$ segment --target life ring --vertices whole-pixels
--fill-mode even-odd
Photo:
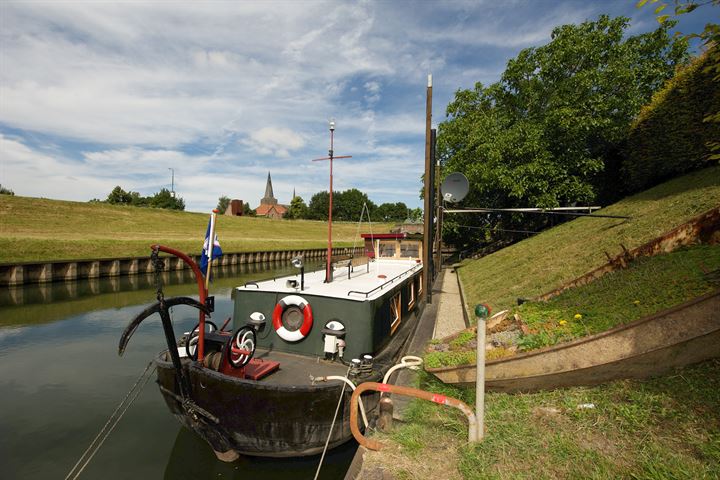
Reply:
[[[281,299],[274,308],[273,315],[273,326],[278,335],[284,340],[290,342],[296,342],[305,338],[311,330],[313,322],[312,310],[308,302],[302,297],[295,295],[290,295]]]

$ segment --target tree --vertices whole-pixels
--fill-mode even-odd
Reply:
[[[222,214],[226,211],[230,203],[230,198],[224,195],[219,197],[217,206],[217,210]]]
[[[285,218],[290,219],[300,219],[307,218],[308,214],[308,208],[301,196],[295,196],[292,200]]]
[[[107,197],[106,202],[112,204],[131,204],[132,200],[132,197],[130,193],[123,190],[120,186],[116,186]]]
[[[374,221],[389,222],[393,221],[402,222],[409,218],[409,211],[406,205],[402,202],[395,203],[384,203],[374,209],[371,214]]]
[[[376,208],[375,204],[369,199],[367,195],[357,189],[353,188],[334,194],[333,203],[333,219],[340,221],[359,221],[364,204],[367,204],[369,211]]]
[[[13,191],[11,189],[4,187],[0,184],[0,194],[13,196],[15,195]]]
[[[163,188],[150,199],[150,207],[176,210],[185,210],[185,204],[183,199],[179,197],[173,196],[172,192],[165,188]]]
[[[458,90],[447,108],[447,119],[439,125],[437,150],[446,172],[459,171],[465,173],[473,187],[463,203],[470,206],[505,207],[553,207],[611,199],[614,192],[609,188],[618,172],[620,147],[628,134],[630,122],[658,88],[673,75],[675,67],[687,61],[687,41],[668,35],[669,24],[661,25],[656,31],[627,37],[628,18],[612,18],[603,15],[593,22],[558,27],[553,30],[549,44],[521,51],[516,58],[509,61],[500,81],[487,87],[477,82],[474,89]],[[466,228],[454,238],[462,244],[475,245],[506,234],[508,230],[535,230],[546,227],[551,220],[540,216],[504,215],[461,219],[455,222],[458,229]]]
[[[250,207],[248,203],[244,202],[243,203],[243,216],[256,216],[256,214],[255,210]]]
[[[308,219],[328,221],[329,193],[326,191],[322,191],[317,193],[312,196],[309,204],[308,205]],[[334,197],[338,194],[335,191]],[[335,207],[332,212],[335,213]]]

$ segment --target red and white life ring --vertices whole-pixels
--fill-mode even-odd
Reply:
[[[276,305],[273,312],[273,326],[279,336],[284,340],[290,342],[296,342],[301,340],[307,336],[311,329],[313,321],[312,310],[308,302],[302,297],[295,295],[290,295],[281,299]],[[284,315],[286,322],[299,324],[298,318],[295,318],[301,313],[302,315],[302,324],[297,328],[290,330],[282,323]]]

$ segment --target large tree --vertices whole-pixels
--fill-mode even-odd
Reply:
[[[619,147],[627,135],[630,122],[652,95],[673,73],[676,66],[687,61],[687,41],[669,36],[670,23],[663,24],[656,31],[632,36],[627,35],[628,18],[601,16],[595,21],[557,27],[553,30],[550,42],[544,46],[522,50],[516,58],[509,61],[500,81],[486,87],[478,82],[473,89],[459,90],[447,108],[447,119],[439,125],[437,150],[446,172],[461,171],[470,179],[471,191],[465,201],[465,205],[493,207],[551,207],[593,202],[601,198],[611,199],[614,192],[606,187],[617,172]],[[541,228],[548,222],[541,217],[499,216],[494,215],[454,220],[447,216],[450,238],[458,243],[473,244],[501,236],[511,230],[531,230]]]
[[[349,189],[341,192],[333,191],[333,220],[342,221],[359,221],[363,206],[363,204],[367,204],[370,211],[376,208],[374,203],[370,200],[366,194],[356,189]],[[308,218],[318,220],[328,220],[329,194],[326,190],[313,195],[308,206]]]
[[[302,219],[308,217],[308,207],[305,203],[302,197],[296,195],[291,201],[291,203],[285,216],[285,218],[290,219]]]

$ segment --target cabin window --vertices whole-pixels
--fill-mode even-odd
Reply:
[[[379,257],[394,257],[396,250],[396,246],[395,242],[385,242],[381,241],[379,244]]]
[[[401,252],[400,256],[404,258],[420,258],[419,251],[419,242],[404,242],[400,244]]]
[[[390,334],[392,335],[396,330],[401,322],[401,294],[399,293],[390,299],[390,307],[391,327]]]
[[[408,309],[410,309],[414,306],[415,302],[415,282],[413,282],[415,281],[409,282],[409,294],[408,305]]]

